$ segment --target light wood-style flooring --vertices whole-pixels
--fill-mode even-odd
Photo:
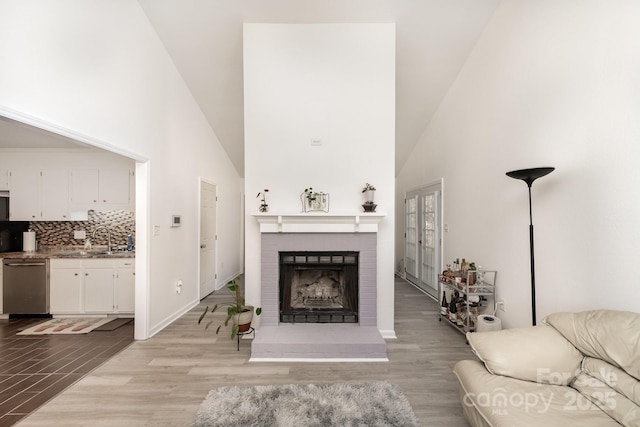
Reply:
[[[18,426],[127,426],[190,426],[196,412],[209,390],[220,386],[274,384],[350,382],[373,380],[385,380],[400,386],[424,426],[468,426],[462,415],[457,383],[451,369],[458,360],[474,358],[464,336],[450,326],[436,319],[440,305],[406,282],[397,278],[395,294],[395,327],[397,339],[388,341],[389,362],[356,363],[250,362],[250,341],[240,341],[240,351],[236,351],[236,340],[232,341],[225,335],[216,336],[214,331],[203,331],[197,320],[202,308],[226,297],[225,292],[217,292],[206,298],[200,305],[149,340],[135,342],[20,422]]]

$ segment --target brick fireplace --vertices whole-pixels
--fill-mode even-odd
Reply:
[[[258,330],[252,344],[251,361],[292,359],[343,360],[355,361],[366,360],[386,361],[386,344],[377,326],[377,225],[384,215],[322,215],[306,214],[286,216],[267,214],[256,214],[261,233],[261,299],[262,313]],[[282,257],[296,253],[301,257],[310,257],[311,266],[306,264],[302,267],[315,271],[303,277],[321,276],[313,265],[314,261],[335,270],[327,259],[328,254],[340,254],[348,263],[356,257],[357,300],[350,304],[333,303],[330,310],[312,310],[311,319],[305,318],[305,322],[296,322],[291,310],[282,317],[281,303],[283,298],[281,287]],[[310,297],[312,304],[322,306],[323,291],[326,299],[341,286],[339,276],[334,271],[317,280],[321,285],[311,284],[313,292],[318,292],[317,301]],[[357,311],[353,315],[340,318],[338,306],[349,305]],[[312,295],[312,290],[303,290],[300,300]],[[309,300],[306,304],[296,303],[296,307],[309,306]],[[322,318],[315,318],[313,313],[324,314]],[[292,310],[299,314],[304,310]]]

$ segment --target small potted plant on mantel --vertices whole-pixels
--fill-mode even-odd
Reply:
[[[363,205],[362,205],[365,212],[374,212],[377,206],[374,202],[376,188],[367,182],[361,192],[364,194],[365,201]]]
[[[259,212],[268,212],[268,205],[266,201],[266,194],[269,190],[268,189],[264,189],[264,190],[258,193],[256,197],[256,198],[262,196],[260,208],[259,206]]]
[[[201,324],[207,313],[212,314],[218,310],[219,307],[227,306],[227,315],[225,320],[215,329],[218,335],[223,324],[226,328],[232,321],[231,339],[234,339],[240,333],[247,332],[250,328],[254,312],[258,317],[262,311],[260,307],[255,308],[250,305],[246,305],[240,286],[237,282],[240,277],[237,277],[227,283],[227,289],[234,297],[234,301],[230,302],[225,302],[214,305],[210,311],[208,305],[198,319],[198,324]],[[214,320],[212,319],[205,324],[205,329],[208,329]]]

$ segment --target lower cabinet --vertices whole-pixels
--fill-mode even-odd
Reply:
[[[134,279],[134,260],[129,258],[121,259],[50,259],[50,300],[51,314],[95,314],[134,313],[135,308],[134,303],[135,286]]]
[[[84,312],[83,307],[83,271],[81,259],[50,259],[50,310],[52,314],[81,314]]]

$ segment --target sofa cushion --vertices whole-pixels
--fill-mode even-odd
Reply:
[[[465,416],[472,426],[515,427],[547,426],[620,427],[620,425],[590,402],[584,402],[577,408],[576,403],[580,397],[579,393],[570,387],[553,385],[544,385],[489,373],[481,362],[470,360],[462,360],[455,365],[454,372],[458,379],[461,387],[460,394]]]
[[[579,351],[551,327],[543,325],[532,327],[508,329],[496,331],[468,333],[467,338],[474,352],[484,363],[488,371],[494,374],[525,380],[549,384],[560,384],[565,385],[572,381],[579,371],[582,357]]]
[[[640,379],[640,314],[625,311],[603,310],[594,310],[574,313],[565,312],[551,314],[544,319],[545,323],[553,327],[585,355],[605,360],[609,363],[619,367],[637,379]]]
[[[600,359],[585,357],[582,364],[582,371],[570,386],[579,391],[582,397],[576,401],[576,405],[583,404],[585,399],[596,404],[602,410],[625,427],[640,427],[640,421],[640,382],[622,370]]]

